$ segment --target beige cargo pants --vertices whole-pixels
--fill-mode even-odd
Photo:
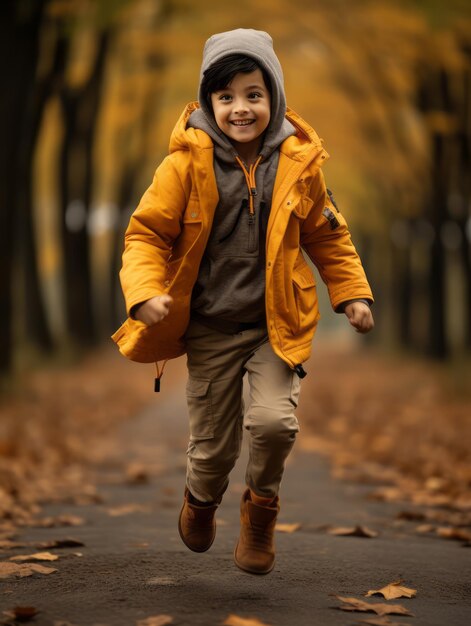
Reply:
[[[269,342],[266,328],[257,328],[230,335],[209,328],[196,321],[191,321],[186,334],[189,376],[186,390],[189,413],[190,440],[187,452],[187,471],[186,484],[193,496],[202,501],[212,501],[221,498],[229,483],[229,475],[241,451],[243,426],[248,433],[249,457],[246,472],[246,483],[257,495],[269,497],[277,495],[284,468],[284,463],[294,443],[299,427],[294,412],[298,402],[300,383],[298,375],[274,353]],[[245,412],[243,397],[243,377],[247,371],[249,387],[249,403]]]

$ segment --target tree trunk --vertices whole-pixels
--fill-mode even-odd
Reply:
[[[66,317],[69,335],[79,345],[91,345],[97,341],[94,321],[90,250],[90,243],[87,224],[91,201],[93,176],[93,146],[101,92],[101,83],[110,33],[106,31],[101,34],[95,63],[89,79],[83,87],[75,90],[64,85],[61,91],[61,98],[65,129],[60,167],[60,178],[61,202],[63,214],[62,228],[64,259]]]
[[[34,324],[28,324],[34,339],[43,347],[51,347],[51,339],[47,326],[39,284],[31,207],[31,180],[32,148],[34,144],[34,124],[30,117],[31,92],[38,56],[38,35],[46,0],[28,4],[8,0],[4,3],[3,17],[0,23],[1,57],[4,64],[3,73],[5,89],[0,102],[0,123],[2,127],[2,149],[0,153],[0,168],[4,174],[0,183],[0,277],[2,288],[2,303],[0,307],[0,372],[9,372],[13,362],[14,335],[20,313],[14,305],[13,278],[17,266],[20,262],[27,281],[24,320],[30,320],[33,313],[36,317]]]

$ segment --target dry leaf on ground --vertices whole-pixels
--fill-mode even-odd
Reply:
[[[4,615],[9,618],[23,622],[31,620],[39,613],[39,610],[34,607],[22,606],[17,606],[10,610],[4,612]]]
[[[358,599],[354,598],[341,597],[336,595],[335,597],[343,603],[345,603],[339,607],[335,607],[341,610],[348,611],[371,612],[381,615],[405,615],[412,616],[413,614],[409,610],[402,606],[398,605],[379,603],[368,603]]]
[[[339,536],[351,536],[367,538],[373,538],[378,536],[377,532],[370,529],[365,526],[358,525],[354,527],[329,527],[327,530],[328,534]]]
[[[19,578],[31,576],[35,573],[38,573],[46,575],[56,572],[57,569],[46,567],[39,564],[32,563],[28,564],[18,564],[7,561],[8,562],[2,561],[0,564],[0,579],[11,578]]]
[[[275,526],[275,530],[281,532],[288,533],[292,533],[300,529],[302,524],[298,523],[277,523]]]
[[[382,595],[387,600],[403,597],[411,598],[416,596],[417,590],[409,588],[402,586],[402,580],[393,582],[378,590],[370,590],[364,595],[367,597],[374,595]]]
[[[19,555],[11,557],[9,560],[14,561],[54,561],[59,559],[59,556],[48,552],[39,552],[34,554],[26,555]]]
[[[416,533],[421,534],[427,534],[433,532],[435,532],[435,527],[431,524],[421,524],[415,528]]]
[[[436,529],[437,535],[442,538],[460,541],[471,541],[471,532],[465,529],[458,528],[454,527],[440,527]]]
[[[33,520],[28,524],[29,526],[47,528],[57,527],[64,526],[79,526],[85,524],[85,519],[81,517],[74,515],[59,515],[55,517],[49,517]]]
[[[136,512],[141,513],[149,513],[151,507],[137,504],[127,504],[105,509],[109,516],[121,516],[136,513]]]
[[[450,376],[449,366],[436,366],[425,360],[387,359],[373,351],[356,358],[354,368],[351,348],[331,345],[325,348],[321,343],[314,358],[321,366],[316,373],[316,379],[308,386],[305,407],[300,416],[305,426],[303,440],[314,434],[319,442],[318,448],[328,455],[337,471],[363,473],[369,480],[371,471],[363,472],[364,465],[378,464],[387,470],[382,478],[388,486],[376,491],[376,497],[385,500],[401,500],[434,507],[444,506],[453,511],[469,510],[471,468],[467,442],[471,433],[469,384],[464,394],[453,391],[455,376]],[[395,420],[384,418],[384,406]],[[466,381],[466,370],[460,368],[460,373]],[[360,403],[364,407],[360,415],[356,409]],[[340,383],[343,394],[336,393]],[[425,438],[421,436],[425,429],[429,435]]]
[[[264,622],[262,622],[256,618],[245,618],[232,614],[223,622],[223,626],[270,626]]]
[[[126,483],[133,485],[138,485],[147,484],[150,482],[150,478],[148,469],[142,463],[136,462],[131,462],[126,468],[125,472],[126,474]]]
[[[172,623],[173,619],[171,616],[163,614],[160,615],[152,616],[144,619],[137,622],[136,626],[164,626]]]

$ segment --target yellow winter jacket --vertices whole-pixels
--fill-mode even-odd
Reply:
[[[195,102],[188,105],[176,125],[171,137],[169,154],[155,172],[154,179],[131,218],[125,237],[125,247],[120,275],[128,315],[133,306],[157,295],[168,293],[174,300],[168,316],[152,327],[129,317],[112,337],[123,355],[134,361],[153,362],[174,358],[185,353],[184,335],[189,321],[191,294],[210,232],[218,197],[218,193],[213,167],[213,143],[207,134],[196,128],[185,128],[189,115],[199,105]],[[344,301],[359,298],[373,300],[372,293],[343,216],[333,205],[327,192],[320,167],[328,157],[315,131],[295,113],[288,109],[287,117],[296,129],[296,133],[281,144],[279,161],[267,231],[266,254],[266,315],[269,338],[274,351],[292,368],[308,359],[319,315],[314,275],[300,250],[305,251],[316,266],[328,288],[331,303],[334,309]]]

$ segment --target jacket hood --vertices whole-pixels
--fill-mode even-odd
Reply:
[[[211,108],[201,87],[204,72],[217,61],[226,56],[234,54],[242,54],[254,59],[268,74],[271,84],[271,112],[270,123],[266,132],[262,153],[265,157],[288,136],[294,133],[293,127],[285,120],[286,108],[283,73],[280,63],[274,51],[272,39],[268,33],[252,29],[238,29],[216,34],[209,38],[204,46],[198,97],[201,110],[192,117],[190,125],[203,129],[211,136],[214,141],[226,149],[230,148],[230,143],[217,126]]]

